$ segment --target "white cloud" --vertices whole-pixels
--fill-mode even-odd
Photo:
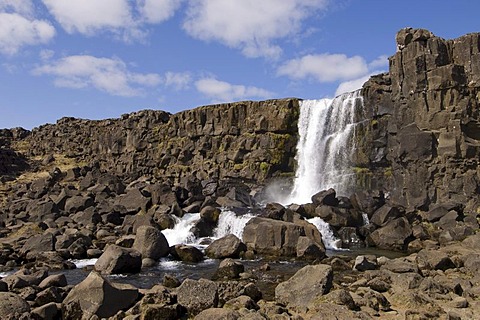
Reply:
[[[364,75],[368,72],[368,68],[364,59],[359,56],[348,57],[343,54],[319,54],[315,55],[307,55],[297,59],[293,59],[286,62],[277,69],[277,75],[287,76],[293,79],[302,79],[313,78],[320,82],[332,82],[340,80],[349,80]]]
[[[358,89],[362,88],[363,84],[372,76],[386,71],[389,68],[385,68],[388,66],[388,56],[382,55],[368,64],[369,68],[369,73],[365,75],[358,78],[340,83],[336,90],[335,95],[337,95],[348,92],[354,91]],[[377,67],[381,68],[383,69],[373,69]]]
[[[55,29],[49,22],[42,20],[31,20],[17,13],[12,13],[0,12],[0,52],[9,55],[15,55],[23,46],[42,44],[48,43],[55,35]]]
[[[169,19],[173,16],[176,10],[181,6],[182,0],[137,0],[137,9],[148,23],[159,23]]]
[[[40,51],[39,56],[42,61],[50,60],[55,54],[54,50],[44,49]]]
[[[362,88],[363,84],[369,79],[372,74],[368,74],[368,75],[353,80],[347,81],[340,83],[336,90],[335,95],[335,96],[339,95],[343,93],[354,91],[359,89]]]
[[[189,86],[192,80],[191,74],[188,72],[180,72],[178,73],[174,72],[166,72],[164,78],[164,85],[168,87],[172,87],[176,90],[180,90],[187,89]]]
[[[59,87],[78,88],[92,87],[108,93],[112,95],[130,97],[144,94],[144,88],[156,86],[162,81],[158,74],[144,74],[132,72],[127,69],[127,65],[121,60],[117,58],[98,58],[93,56],[83,55],[76,55],[63,58],[52,63],[43,65],[33,70],[34,75],[50,75],[54,77],[54,84]]]
[[[286,1],[270,0],[193,0],[188,2],[187,17],[183,26],[187,33],[195,38],[206,41],[217,41],[230,47],[241,49],[243,54],[248,57],[257,57],[261,56],[277,58],[282,50],[274,41],[298,34],[302,31],[302,23],[309,17],[319,11],[326,9],[329,0],[290,0]]]
[[[33,4],[31,0],[0,0],[0,11],[3,12],[11,13],[15,13],[19,14],[23,16],[30,17],[33,15],[34,8]]]
[[[68,1],[62,0],[42,0],[50,12],[68,33],[72,33],[77,32],[88,35],[92,35],[97,31],[103,29],[116,29],[131,25],[131,21],[130,8],[128,0],[104,0],[100,1],[96,0]]]
[[[389,63],[388,59],[388,55],[382,55],[380,56],[368,64],[369,69],[376,69],[380,68],[382,69],[388,67]]]
[[[264,99],[271,98],[274,94],[264,89],[252,86],[237,85],[215,79],[215,78],[202,78],[194,83],[198,91],[210,99],[214,102],[226,102],[238,100],[251,99],[257,98]]]
[[[77,33],[89,36],[92,36],[106,31],[111,32],[119,38],[128,42],[134,40],[143,40],[147,33],[145,28],[145,24],[149,23],[153,24],[162,22],[172,17],[175,12],[180,6],[182,0],[136,0],[135,2],[127,0],[86,0],[76,1],[54,0],[43,0],[43,2],[50,12],[62,27],[70,34]]]

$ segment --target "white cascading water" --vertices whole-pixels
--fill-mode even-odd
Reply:
[[[202,241],[201,239],[197,239],[191,231],[192,228],[200,218],[200,213],[195,213],[193,214],[186,214],[181,219],[176,217],[177,221],[173,229],[166,229],[162,231],[170,246],[178,244],[192,244],[194,245]],[[214,230],[213,234],[213,238],[219,238],[232,233],[241,239],[243,234],[243,230],[246,224],[253,216],[252,214],[238,215],[232,211],[224,209],[220,214],[217,226]]]
[[[223,237],[229,234],[233,234],[239,238],[242,239],[244,227],[250,219],[254,217],[253,215],[249,214],[245,214],[240,216],[229,210],[223,210],[219,218],[217,227],[214,231],[214,237],[219,238]]]
[[[200,213],[194,213],[192,214],[186,214],[181,218],[175,217],[176,221],[175,225],[173,229],[166,229],[162,231],[167,240],[169,245],[171,246],[179,244],[191,244],[195,243],[196,239],[195,235],[191,232],[191,228],[194,226],[195,222],[200,219]]]
[[[334,188],[339,195],[347,194],[354,173],[351,168],[351,157],[355,147],[355,129],[357,124],[364,120],[363,99],[359,91],[343,94],[334,99],[308,100],[301,101],[300,108],[300,114],[298,122],[299,138],[297,145],[297,161],[298,165],[293,188],[289,197],[282,203],[294,203],[301,204],[311,202],[311,196],[319,191]]]
[[[328,223],[323,220],[323,219],[319,217],[316,217],[312,218],[307,220],[307,221],[312,224],[316,226],[316,227],[319,231],[321,233],[323,242],[326,249],[335,250],[344,250],[338,245],[341,245],[341,241],[337,238],[335,236],[333,232]]]

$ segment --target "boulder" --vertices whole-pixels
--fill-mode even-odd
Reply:
[[[371,270],[375,270],[377,267],[377,260],[376,256],[372,255],[361,255],[356,257],[355,262],[353,268],[353,270],[362,271]]]
[[[45,234],[33,236],[27,240],[20,251],[21,254],[24,255],[28,254],[30,252],[35,254],[36,253],[50,251],[55,251],[55,237],[50,233],[45,233]]]
[[[275,289],[275,298],[277,302],[293,307],[304,307],[308,305],[317,298],[326,294],[329,292],[333,285],[333,272],[331,266],[327,265],[320,264],[316,265],[308,265],[299,270],[288,280],[279,284]]]
[[[62,290],[57,287],[49,287],[37,293],[35,299],[35,304],[41,306],[52,302],[57,303],[58,303],[62,302],[63,298],[64,298]]]
[[[94,203],[94,199],[89,196],[84,196],[78,195],[67,199],[66,201],[64,210],[69,213],[74,213],[85,210],[86,208],[91,207]]]
[[[84,319],[88,319],[93,316],[101,318],[106,318],[114,316],[118,311],[127,309],[132,306],[139,296],[138,289],[130,285],[124,284],[114,284],[109,281],[93,270],[87,277],[87,278],[73,288],[69,293],[62,303],[62,312],[65,319],[79,320]]]
[[[54,302],[51,302],[31,310],[31,314],[33,315],[35,319],[50,320],[61,319],[61,309],[58,304]]]
[[[241,296],[231,299],[225,302],[224,307],[224,308],[228,309],[239,310],[243,309],[252,310],[258,310],[259,308],[258,304],[250,297],[245,295],[241,295]]]
[[[336,192],[334,189],[330,188],[331,189],[321,191],[315,194],[311,197],[313,203],[317,206],[321,205],[334,206],[338,206],[339,202],[337,198],[336,197]]]
[[[37,286],[48,276],[48,272],[45,270],[40,270],[33,272],[28,269],[20,269],[20,270],[11,275],[8,276],[2,279],[3,282],[7,283],[9,290],[22,288],[30,286]]]
[[[320,244],[305,236],[301,236],[303,237],[299,237],[297,244],[297,258],[308,260],[316,260],[316,259],[320,260],[326,257],[325,250],[324,246]]]
[[[147,211],[151,204],[151,198],[144,196],[139,189],[134,188],[127,191],[127,193],[116,198],[115,204],[124,206],[128,212],[136,213],[140,211],[147,212]]]
[[[360,227],[363,223],[363,219],[360,213],[356,210],[352,210],[330,206],[324,205],[319,205],[315,210],[315,215],[321,217],[324,221],[328,222],[332,226],[337,228],[346,227]]]
[[[57,287],[64,287],[68,285],[67,280],[65,274],[61,273],[63,274],[57,274],[51,275],[42,280],[39,284],[39,288],[43,289],[54,286]]]
[[[167,305],[162,303],[163,304],[149,304],[143,305],[141,315],[141,320],[155,320],[159,319],[166,320],[174,320],[181,319],[184,312],[180,305],[176,304],[171,305]]]
[[[254,250],[260,254],[274,256],[297,257],[297,245],[300,237],[306,236],[318,244],[320,248],[324,248],[319,231],[312,225],[307,222],[302,222],[294,223],[282,221],[259,217],[255,217],[250,220],[244,228],[243,239],[248,248]]]
[[[217,284],[210,280],[203,279],[197,280],[187,279],[177,288],[177,300],[179,304],[187,308],[189,315],[193,316],[199,313],[203,310],[216,307],[219,300]]]
[[[26,209],[30,217],[30,221],[34,221],[39,222],[43,221],[48,218],[54,218],[58,212],[58,206],[52,201],[39,199],[41,200],[37,200],[31,201],[28,205]]]
[[[230,258],[228,258],[221,261],[217,270],[215,274],[215,278],[218,279],[235,279],[239,278],[240,274],[245,271],[243,264]]]
[[[127,248],[123,248],[119,246],[111,244],[107,248],[97,261],[94,268],[98,271],[105,274],[133,273],[138,273],[141,269],[142,262],[141,253],[136,250]]]
[[[209,257],[214,259],[235,258],[239,258],[241,253],[247,251],[246,245],[236,236],[232,234],[230,234],[223,237],[212,242],[205,250],[205,254]]]
[[[218,221],[219,217],[221,213],[220,209],[216,208],[212,206],[206,206],[201,209],[200,213],[200,217],[205,221],[214,225],[216,225]]]
[[[405,250],[409,240],[412,235],[412,229],[407,219],[403,217],[391,221],[383,227],[378,229],[373,232],[368,236],[367,241],[371,244],[381,249],[399,250],[397,251]]]
[[[205,310],[204,310],[197,315],[195,316],[194,320],[234,320],[238,319],[242,316],[241,315],[238,311],[229,309],[221,308],[209,308]]]
[[[169,251],[169,245],[167,240],[163,234],[160,230],[154,227],[150,226],[140,226],[137,230],[134,242],[132,248],[136,250],[142,254],[142,258],[150,258],[156,260],[160,258],[168,255]]]
[[[122,230],[127,233],[132,233],[136,234],[139,227],[144,226],[149,226],[157,228],[156,227],[158,226],[154,221],[152,216],[148,214],[144,214],[143,212],[133,215],[128,215],[124,218],[122,226]]]
[[[20,319],[19,315],[30,310],[29,304],[17,294],[10,292],[0,292],[0,319]]]
[[[176,245],[171,247],[170,249],[170,253],[175,259],[190,263],[197,263],[204,260],[204,256],[202,252],[194,246],[184,245],[179,244],[181,245]]]
[[[401,209],[400,211],[398,207],[393,207],[388,205],[384,205],[375,211],[370,219],[370,222],[379,227],[386,225],[389,222],[397,218],[402,214]]]

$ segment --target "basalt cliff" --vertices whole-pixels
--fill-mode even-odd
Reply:
[[[398,50],[390,59],[390,72],[372,77],[363,87],[362,94],[369,121],[365,123],[356,138],[357,149],[352,160],[352,170],[357,176],[357,182],[353,189],[377,189],[389,194],[393,201],[410,208],[427,210],[431,204],[449,202],[462,203],[474,211],[479,205],[475,199],[480,185],[480,178],[477,169],[480,141],[479,107],[480,101],[480,34],[469,34],[453,40],[445,40],[424,29],[402,29],[396,37]],[[120,118],[97,121],[63,118],[53,125],[44,125],[29,132],[19,129],[1,131],[0,172],[4,180],[17,175],[27,168],[28,162],[35,167],[35,160],[57,155],[85,164],[97,163],[102,169],[131,180],[144,176],[148,176],[180,182],[199,182],[211,179],[234,179],[254,185],[264,183],[272,177],[291,177],[295,170],[295,148],[298,137],[297,122],[299,111],[299,99],[292,98],[257,102],[248,101],[202,107],[173,114],[149,110],[124,115]]]

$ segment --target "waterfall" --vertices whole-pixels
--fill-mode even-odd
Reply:
[[[214,231],[214,237],[220,238],[229,234],[233,234],[242,240],[243,231],[245,226],[250,219],[253,218],[253,215],[249,214],[242,215],[240,216],[229,210],[224,210],[220,215],[217,227]]]
[[[169,245],[171,246],[179,244],[190,244],[194,243],[196,239],[194,234],[190,230],[200,218],[200,213],[194,213],[192,214],[185,214],[181,219],[176,217],[176,221],[175,225],[173,229],[166,229],[162,231],[167,240]]]
[[[338,246],[341,241],[340,239],[336,238],[329,224],[319,217],[315,217],[313,218],[307,220],[307,221],[312,224],[316,226],[316,227],[320,232],[322,236],[322,240],[326,249],[335,250],[344,250]]]
[[[192,228],[200,218],[200,213],[195,213],[193,214],[185,214],[184,217],[180,218],[175,217],[176,221],[174,228],[170,229],[166,229],[162,231],[170,246],[178,244],[191,244],[195,245],[201,242],[201,239],[197,239],[191,231]],[[217,239],[232,233],[242,240],[243,230],[246,224],[253,216],[252,214],[237,215],[232,211],[224,209],[220,214],[217,226],[214,230],[212,238]]]
[[[338,194],[347,194],[353,181],[354,173],[351,167],[351,159],[355,146],[355,133],[356,125],[364,120],[363,99],[359,91],[343,94],[334,99],[304,100],[300,102],[300,114],[298,122],[299,136],[296,159],[298,164],[293,189],[287,200],[282,203],[306,203],[311,201],[311,196],[319,191],[334,187]]]

